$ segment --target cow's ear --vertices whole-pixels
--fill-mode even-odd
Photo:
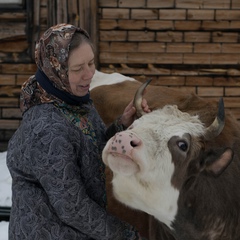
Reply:
[[[228,148],[227,149],[215,151],[211,151],[206,154],[208,155],[205,155],[204,163],[205,167],[204,167],[207,172],[211,173],[215,176],[218,176],[226,169],[233,159],[233,153],[232,149]]]

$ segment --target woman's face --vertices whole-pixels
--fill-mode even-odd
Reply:
[[[93,76],[95,72],[95,68],[94,55],[93,51],[90,45],[86,43],[83,43],[77,48],[73,50],[72,51],[69,57],[68,62],[68,76],[71,89],[73,94],[80,97],[84,96],[88,93],[92,79]]]

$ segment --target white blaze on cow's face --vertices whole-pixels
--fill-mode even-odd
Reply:
[[[176,106],[166,106],[162,109],[156,110],[143,116],[137,120],[125,131],[118,133],[108,141],[103,151],[103,161],[114,172],[113,183],[113,188],[116,198],[121,202],[133,208],[141,210],[155,217],[169,226],[174,219],[177,211],[177,202],[179,194],[179,189],[172,183],[172,178],[177,175],[176,170],[176,164],[172,157],[181,154],[181,161],[187,160],[187,156],[192,146],[191,139],[200,136],[204,133],[204,128],[197,116],[191,116],[178,110]]]

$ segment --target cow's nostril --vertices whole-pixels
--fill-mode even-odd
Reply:
[[[132,140],[130,143],[131,146],[133,147],[137,147],[139,145],[139,141],[137,140]]]

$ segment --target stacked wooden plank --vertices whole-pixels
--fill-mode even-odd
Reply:
[[[178,88],[184,88],[195,92],[201,96],[208,98],[218,98],[223,96],[227,108],[230,108],[237,118],[240,119],[240,36],[239,32],[240,26],[240,2],[237,0],[220,0],[216,1],[194,0],[190,1],[184,0],[167,0],[163,1],[151,0],[127,1],[129,0],[101,0],[99,4],[99,36],[100,70],[106,72],[118,72],[143,80],[149,77],[153,78],[155,84]]]
[[[35,67],[32,63],[32,45],[29,39],[33,37],[32,33],[25,31],[32,28],[28,24],[31,16],[28,16],[27,11],[28,6],[24,6],[17,8],[15,7],[6,9],[0,13],[0,150],[5,150],[8,140],[19,125],[21,120],[21,115],[19,107],[19,96],[21,84],[35,71]]]

